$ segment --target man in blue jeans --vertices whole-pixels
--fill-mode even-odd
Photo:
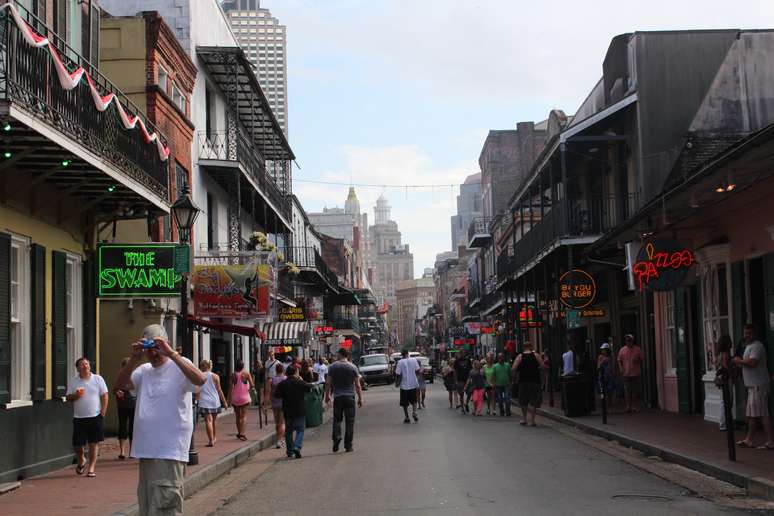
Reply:
[[[341,439],[341,428],[342,418],[345,422],[345,428],[344,443],[346,452],[352,452],[355,414],[356,413],[355,398],[357,394],[357,406],[362,408],[362,392],[357,368],[349,361],[350,353],[348,349],[342,347],[338,352],[338,360],[328,367],[325,389],[325,403],[329,406],[332,391],[334,400],[333,405],[334,415],[332,435],[334,453],[339,450]]]
[[[305,382],[301,379],[298,369],[293,365],[289,365],[286,371],[287,379],[279,383],[275,391],[275,397],[282,400],[283,413],[285,420],[285,431],[286,451],[288,458],[302,458],[301,452],[306,424],[305,414],[306,410],[305,394],[311,390],[315,384]]]
[[[505,360],[504,354],[500,353],[497,358],[497,362],[494,366],[493,375],[493,379],[496,391],[500,416],[511,416],[510,381],[511,367]]]

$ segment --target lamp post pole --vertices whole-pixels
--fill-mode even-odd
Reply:
[[[195,220],[201,210],[194,204],[189,193],[187,186],[183,185],[176,202],[172,205],[171,210],[178,228],[178,238],[181,247],[187,248],[185,253],[190,263],[190,235]],[[188,272],[183,272],[181,280],[180,332],[182,343],[182,353],[184,357],[194,361],[193,346],[188,318]],[[197,409],[196,404],[192,398],[193,428],[189,449],[189,456],[188,465],[198,465],[198,453],[195,448],[194,437],[197,419]]]

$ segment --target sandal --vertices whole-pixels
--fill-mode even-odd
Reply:
[[[87,478],[94,478],[96,477],[96,473],[94,472],[88,472],[86,475]]]
[[[753,446],[744,440],[742,440],[736,442],[737,446],[738,446],[742,448],[752,448]]]
[[[237,436],[240,440],[244,441],[246,441],[249,439],[244,435],[239,435]]]
[[[84,465],[77,465],[75,470],[77,475],[83,475],[84,471],[86,467],[86,464],[82,464]]]
[[[766,444],[757,447],[756,449],[759,450],[774,450],[774,443],[764,443]]]
[[[120,460],[124,460],[126,459],[125,455],[121,454],[122,455],[118,455],[118,459]]]

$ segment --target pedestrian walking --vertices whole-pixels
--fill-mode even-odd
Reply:
[[[504,353],[498,353],[497,362],[493,367],[493,378],[496,394],[498,407],[500,416],[511,417],[511,399],[510,394],[511,388],[510,384],[511,372],[510,364],[507,364]]]
[[[318,360],[314,365],[313,369],[316,374],[317,372],[318,378],[317,383],[321,384],[325,384],[328,371],[328,363],[326,359],[321,356]]]
[[[494,353],[490,352],[486,354],[486,361],[482,369],[486,381],[485,394],[487,410],[487,416],[491,415],[494,411],[496,392],[494,381]]]
[[[208,441],[207,447],[213,447],[217,440],[216,418],[223,408],[227,408],[228,404],[220,384],[220,377],[212,372],[213,363],[209,360],[205,359],[200,362],[200,368],[205,378],[205,382],[201,388],[198,400],[199,414],[203,416],[205,420],[205,424]]]
[[[84,357],[80,357],[75,363],[77,374],[69,380],[66,396],[67,401],[73,402],[73,424],[72,443],[77,459],[76,473],[81,476],[86,468],[85,448],[88,442],[88,464],[87,477],[92,478],[96,476],[95,470],[98,454],[99,445],[104,439],[104,416],[108,407],[109,395],[106,383],[102,377],[91,372],[90,361]]]
[[[615,397],[614,395],[616,387],[616,383],[613,368],[613,362],[611,354],[611,347],[609,343],[605,342],[600,347],[600,352],[597,358],[597,386],[600,392],[603,392],[608,403],[612,405]]]
[[[271,377],[267,378],[267,397],[271,402],[271,407],[273,414],[277,439],[275,446],[278,449],[283,446],[283,442],[280,437],[285,435],[285,423],[282,408],[282,400],[276,396],[276,386],[287,378],[284,373],[285,369],[283,364],[277,363],[275,366],[275,375]]]
[[[292,365],[286,369],[286,379],[278,384],[275,392],[277,398],[282,399],[282,410],[285,422],[285,441],[287,458],[303,458],[301,453],[306,424],[306,406],[305,395],[317,384],[310,382],[304,381],[296,367]]]
[[[768,371],[766,351],[763,345],[757,338],[757,331],[754,325],[748,323],[744,328],[744,338],[746,345],[743,356],[733,358],[733,364],[742,368],[742,373],[744,384],[747,390],[747,400],[746,415],[748,422],[748,431],[745,439],[737,442],[740,447],[751,448],[754,444],[757,423],[759,419],[763,427],[767,441],[756,449],[763,450],[769,450],[774,449],[774,439],[768,405],[770,376]]]
[[[575,365],[576,361],[575,350],[575,346],[571,342],[568,346],[568,350],[562,356],[562,369],[561,374],[564,376],[575,373],[576,368]]]
[[[722,391],[724,383],[730,381],[731,370],[734,369],[732,363],[733,343],[729,335],[723,333],[718,340],[716,347],[716,351],[715,355],[716,361],[716,378],[715,382],[717,387]],[[721,392],[721,409],[719,419],[719,431],[726,431],[727,427],[725,404],[725,397]],[[730,422],[733,426],[733,421]]]
[[[455,374],[453,366],[454,362],[453,360],[445,364],[442,366],[442,375],[444,386],[448,393],[449,405],[449,409],[453,409],[456,396],[456,390]]]
[[[159,323],[145,327],[141,340],[133,344],[131,359],[120,371],[116,383],[121,389],[136,390],[137,394],[134,431],[131,456],[140,460],[137,494],[140,515],[183,515],[183,480],[193,428],[192,396],[205,382],[205,377],[194,364],[170,347],[165,329]],[[137,367],[144,355],[148,362]]]
[[[231,376],[231,388],[229,392],[229,404],[233,407],[235,414],[235,419],[237,430],[237,438],[243,441],[247,441],[246,435],[247,415],[250,403],[251,403],[250,390],[256,388],[251,374],[245,370],[243,362],[240,360],[236,362],[235,371]]]
[[[113,390],[116,401],[118,420],[119,460],[125,460],[130,451],[133,432],[134,413],[136,402],[136,392],[132,390],[124,390],[116,386]],[[121,362],[121,369],[130,361],[130,357],[125,357]]]
[[[477,360],[473,362],[473,370],[469,376],[465,391],[470,391],[474,406],[474,416],[482,416],[485,399],[486,379],[480,362]]]
[[[305,359],[301,361],[301,365],[299,371],[300,376],[305,382],[310,383],[317,383],[318,376],[314,371],[312,361],[311,359]]]
[[[341,347],[338,351],[338,360],[329,366],[326,380],[324,397],[326,405],[330,405],[332,394],[333,398],[333,426],[332,430],[333,452],[338,452],[342,437],[341,432],[341,424],[343,418],[345,423],[344,445],[347,452],[353,451],[354,426],[356,411],[355,396],[357,396],[357,407],[362,407],[362,391],[357,368],[350,361],[350,351]]]
[[[275,358],[275,353],[274,349],[270,347],[267,351],[267,358],[264,365],[266,372],[266,377],[271,378],[277,375],[276,366],[280,365],[280,361]]]
[[[641,348],[636,345],[634,337],[631,333],[625,336],[625,346],[618,352],[618,363],[623,379],[626,408],[626,413],[638,412],[639,399],[641,387],[641,371],[643,358]],[[637,401],[637,405],[633,405],[635,398]]]
[[[419,409],[425,409],[426,388],[427,390],[425,376],[426,368],[417,360],[420,368],[417,374],[417,380],[418,384],[417,391],[417,405]],[[427,366],[430,368],[432,366]]]
[[[411,424],[408,412],[408,406],[411,405],[412,409],[412,416],[415,422],[418,422],[417,407],[418,373],[420,370],[419,362],[414,358],[409,356],[408,350],[402,350],[402,357],[398,362],[396,366],[396,374],[398,378],[396,382],[399,386],[400,390],[400,405],[403,409],[404,413],[404,423]]]
[[[516,359],[513,365],[513,370],[518,372],[519,384],[519,402],[522,412],[522,418],[521,425],[536,426],[535,419],[536,413],[536,409],[540,407],[542,400],[542,393],[540,387],[540,368],[545,369],[545,364],[539,354],[534,352],[534,347],[530,341],[525,341],[523,345],[524,350]]]
[[[460,349],[454,363],[455,380],[457,388],[458,402],[459,403],[458,408],[460,408],[463,414],[467,412],[469,413],[469,407],[466,399],[465,398],[465,387],[471,371],[472,369],[472,361],[468,358],[465,349]]]

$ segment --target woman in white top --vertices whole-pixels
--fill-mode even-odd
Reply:
[[[199,393],[199,412],[205,419],[208,442],[207,447],[212,447],[216,441],[216,419],[223,407],[229,406],[220,385],[220,380],[218,375],[211,372],[212,366],[212,361],[204,359],[200,363],[200,368],[203,372],[206,380]]]

